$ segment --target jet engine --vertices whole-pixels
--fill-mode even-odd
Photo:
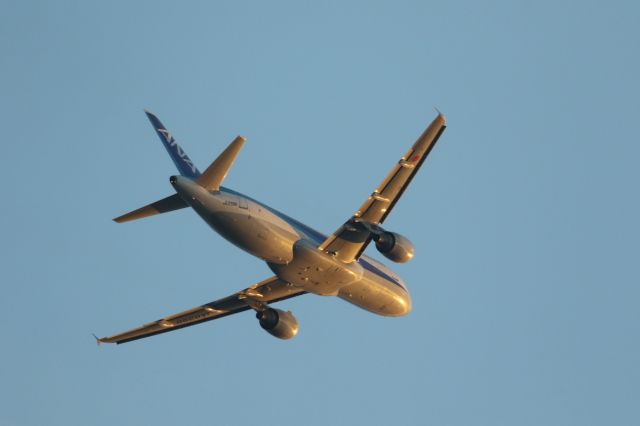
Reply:
[[[414,248],[412,243],[405,237],[396,233],[385,231],[373,236],[377,250],[387,258],[396,263],[404,263],[410,261],[414,255]]]
[[[285,340],[295,337],[298,331],[298,323],[293,314],[289,311],[286,312],[278,309],[268,308],[261,311],[257,312],[256,317],[259,321],[261,327],[275,337]]]

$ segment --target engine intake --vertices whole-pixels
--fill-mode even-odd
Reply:
[[[396,233],[385,231],[373,237],[376,245],[377,250],[387,258],[397,263],[404,263],[410,261],[414,255],[414,248],[412,243],[405,237]]]
[[[259,321],[261,327],[269,333],[274,336],[281,339],[286,340],[290,339],[296,336],[298,332],[298,324],[297,320],[291,312],[272,308],[267,308],[267,309],[257,312],[256,317]]]

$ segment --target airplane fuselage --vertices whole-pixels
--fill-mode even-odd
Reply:
[[[155,114],[146,111],[147,116],[179,172],[179,176],[171,176],[170,181],[176,193],[114,218],[118,224],[190,207],[214,230],[237,247],[264,261],[275,274],[235,293],[111,336],[96,338],[99,343],[124,343],[172,331],[246,311],[253,310],[261,328],[276,338],[287,340],[297,335],[300,326],[292,312],[272,307],[276,303],[309,293],[324,296],[335,296],[372,313],[387,316],[403,316],[411,311],[411,299],[403,281],[387,267],[362,254],[372,242],[379,253],[395,263],[406,263],[414,257],[414,246],[406,236],[382,228],[383,223],[418,171],[446,127],[446,119],[440,112],[404,155],[396,162],[383,180],[347,220],[328,237],[304,224],[258,201],[222,186],[229,171],[245,142],[245,137],[237,136],[202,173],[198,169]]]
[[[366,256],[362,256],[356,261],[345,263],[317,248],[327,237],[291,218],[253,199],[221,186],[220,191],[211,192],[186,177],[173,176],[171,182],[176,191],[197,213],[209,226],[230,242],[245,251],[263,260],[279,278],[307,292],[325,296],[336,296],[370,312],[386,316],[400,316],[408,314],[411,309],[411,299],[403,281],[382,264]]]

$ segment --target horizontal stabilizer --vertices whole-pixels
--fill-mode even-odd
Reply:
[[[233,141],[199,177],[196,182],[201,186],[210,191],[218,191],[230,168],[233,164],[238,154],[246,141],[244,137],[238,136]]]
[[[122,223],[152,216],[180,209],[187,207],[187,205],[184,201],[178,194],[175,194],[150,204],[128,213],[113,219],[116,223]]]

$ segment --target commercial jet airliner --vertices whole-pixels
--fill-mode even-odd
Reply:
[[[114,219],[120,223],[190,207],[212,228],[231,243],[266,262],[274,275],[232,295],[109,337],[96,338],[98,342],[120,344],[183,328],[249,310],[255,311],[260,327],[279,339],[290,339],[298,333],[298,322],[291,312],[271,307],[274,303],[305,294],[336,296],[367,311],[384,316],[403,316],[411,311],[411,299],[405,283],[387,267],[362,253],[373,240],[377,250],[391,261],[402,263],[411,260],[414,255],[413,245],[408,239],[381,226],[431,151],[446,127],[445,117],[440,113],[413,145],[396,163],[389,174],[350,218],[328,237],[296,220],[262,203],[221,185],[246,140],[239,135],[202,174],[154,113],[145,112],[180,173],[168,179],[177,193]]]

